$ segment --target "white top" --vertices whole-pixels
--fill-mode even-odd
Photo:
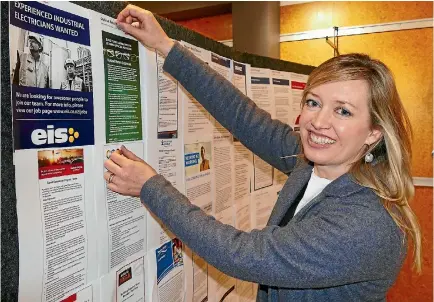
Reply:
[[[326,186],[332,182],[331,180],[317,176],[314,172],[314,169],[312,169],[312,173],[306,189],[303,197],[300,201],[295,211],[294,216],[307,204],[319,194]]]

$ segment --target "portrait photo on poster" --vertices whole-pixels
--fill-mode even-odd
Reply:
[[[47,36],[14,26],[10,26],[10,35],[17,38],[10,41],[11,83],[20,86],[56,89],[86,92],[93,92],[92,77],[91,52],[89,47],[69,41]]]
[[[194,175],[212,169],[212,159],[211,146],[211,142],[200,142],[198,143],[187,144],[184,146],[185,158],[185,176],[190,177]]]

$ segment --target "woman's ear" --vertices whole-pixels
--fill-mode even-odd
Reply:
[[[374,126],[371,130],[371,131],[367,138],[365,142],[365,144],[367,144],[370,146],[378,142],[383,136],[382,130],[381,126]]]

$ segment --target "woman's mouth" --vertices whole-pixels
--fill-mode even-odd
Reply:
[[[309,132],[309,141],[310,141],[318,145],[330,145],[335,143],[336,141],[327,137],[315,134],[311,132]]]

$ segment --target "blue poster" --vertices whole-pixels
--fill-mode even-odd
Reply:
[[[178,238],[175,238],[170,241],[162,245],[160,248],[156,249],[157,274],[157,284],[159,284],[164,278],[166,276],[176,267],[183,266],[182,243]]]
[[[89,19],[37,2],[18,2],[10,2],[10,33],[11,97],[13,114],[13,127],[14,149],[26,149],[94,145],[94,123],[92,66],[90,42]]]

